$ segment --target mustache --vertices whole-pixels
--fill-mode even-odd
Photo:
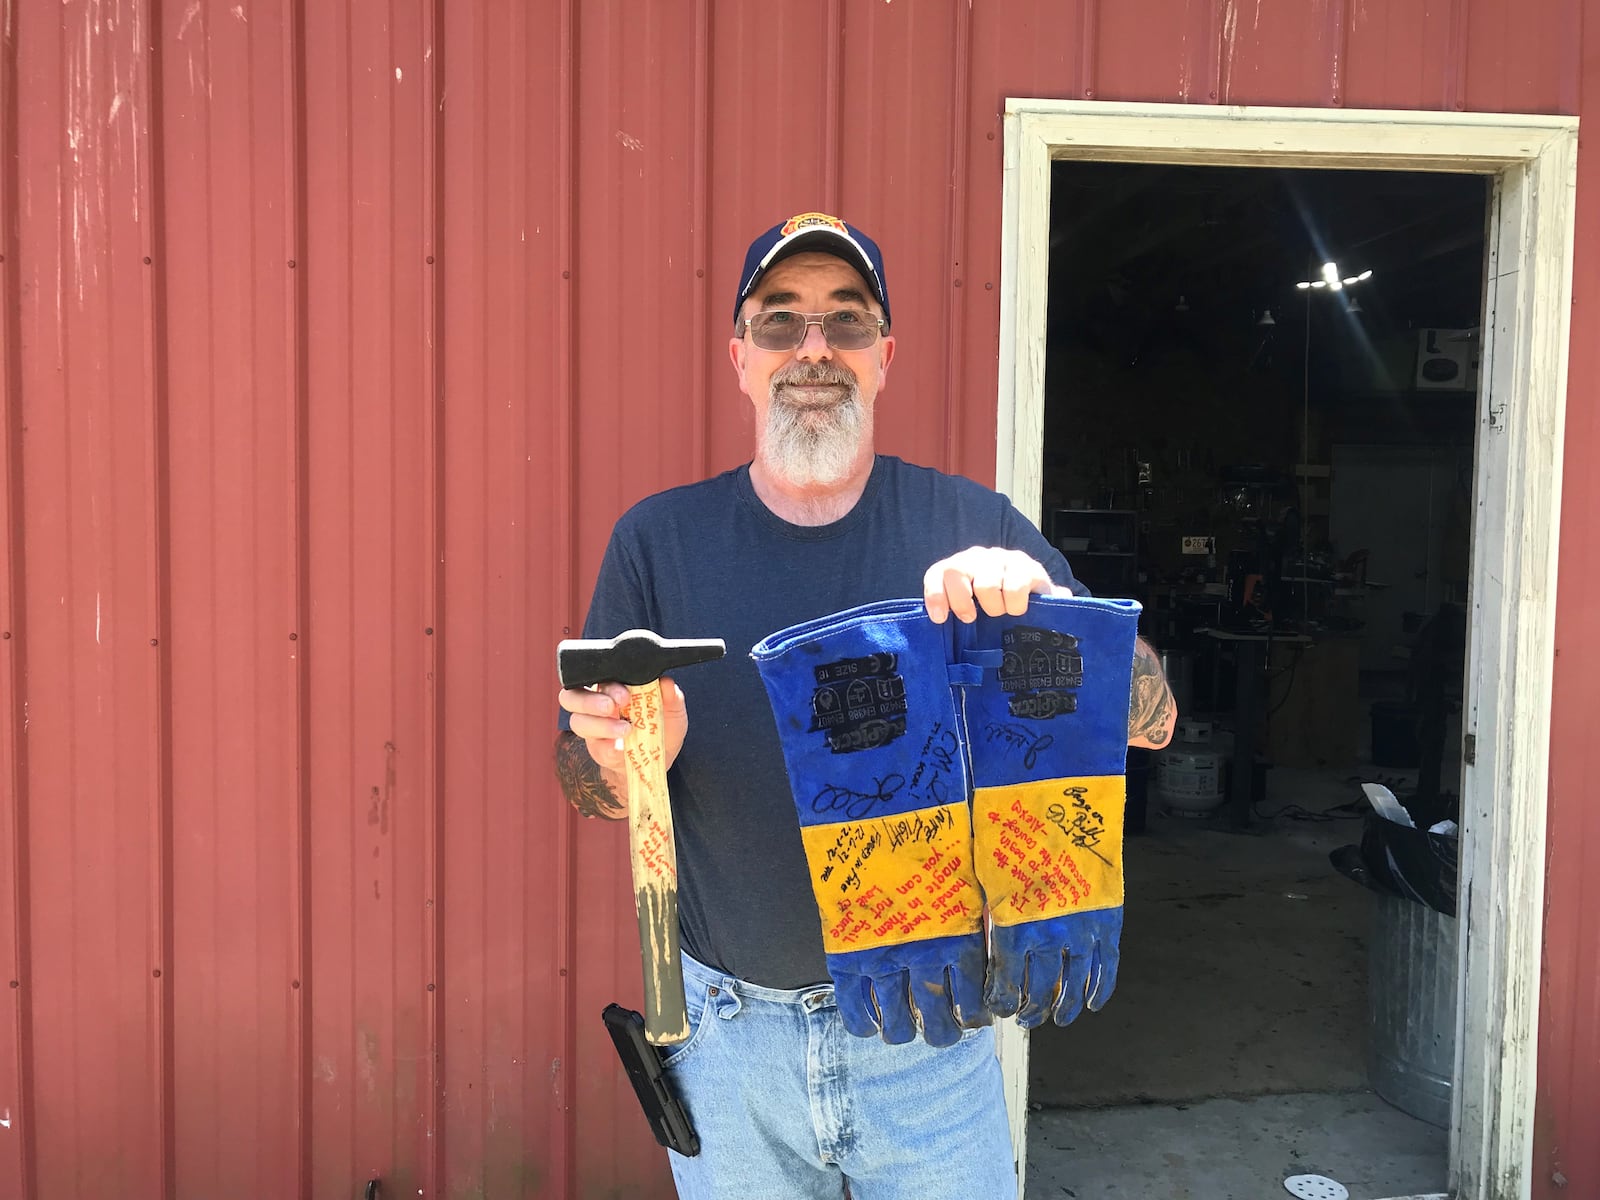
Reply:
[[[795,362],[781,369],[771,377],[771,386],[852,386],[858,383],[855,374],[843,365],[829,362]]]

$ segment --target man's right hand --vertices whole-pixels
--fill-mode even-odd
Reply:
[[[582,740],[585,748],[607,783],[619,797],[626,797],[623,740],[630,728],[626,715],[631,693],[625,685],[611,681],[588,688],[562,689],[557,697],[560,707],[569,714],[571,732]],[[687,732],[687,714],[683,693],[668,676],[660,679],[662,699],[663,737],[666,759],[664,766],[670,768],[682,747]]]

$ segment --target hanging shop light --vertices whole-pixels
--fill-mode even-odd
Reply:
[[[1296,286],[1298,290],[1323,289],[1335,292],[1372,278],[1373,271],[1368,269],[1356,275],[1346,276],[1341,275],[1337,263],[1330,261],[1322,265],[1320,277],[1312,280],[1297,282]]]

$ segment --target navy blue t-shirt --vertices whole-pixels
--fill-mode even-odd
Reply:
[[[605,555],[583,631],[586,638],[610,638],[629,628],[648,628],[667,638],[724,638],[727,657],[673,673],[686,696],[689,733],[669,777],[678,855],[680,921],[683,949],[698,960],[746,981],[774,988],[798,988],[827,981],[820,926],[774,719],[750,650],[759,640],[784,627],[872,601],[921,595],[924,572],[936,561],[975,545],[1016,548],[1039,560],[1054,581],[1086,595],[1062,556],[1007,499],[969,480],[879,455],[860,500],[844,518],[824,526],[793,526],[770,511],[754,493],[747,466],[642,500],[617,522]]]

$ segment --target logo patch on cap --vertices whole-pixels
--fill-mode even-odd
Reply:
[[[802,229],[813,227],[823,227],[830,228],[841,234],[847,234],[847,229],[843,221],[833,216],[818,212],[808,212],[791,217],[781,228],[779,237],[786,237]]]

